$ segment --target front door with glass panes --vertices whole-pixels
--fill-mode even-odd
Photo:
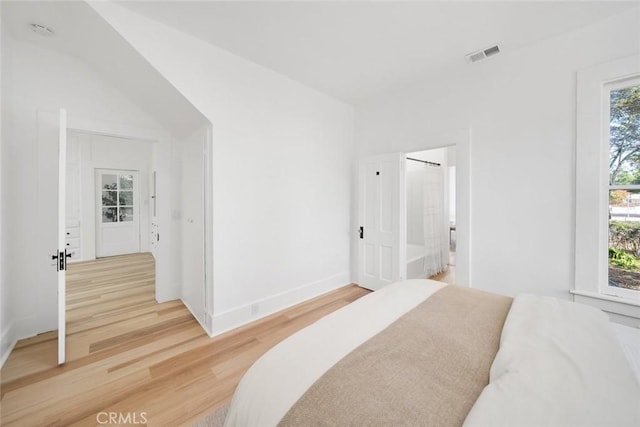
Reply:
[[[96,199],[97,203],[96,222],[96,257],[103,257],[140,252],[139,190],[138,171],[102,169],[96,169]]]

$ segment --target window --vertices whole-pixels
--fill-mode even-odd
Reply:
[[[577,76],[576,155],[575,246],[574,293],[577,301],[592,303],[611,312],[633,317],[640,317],[640,262],[638,258],[640,246],[640,55],[635,55],[578,71]]]
[[[102,174],[102,223],[133,221],[133,211],[134,207],[133,196],[133,176],[126,174]]]
[[[613,82],[605,85],[605,103],[604,126],[607,130],[604,141],[609,150],[608,223],[608,243],[606,248],[608,255],[608,278],[605,292],[624,295],[625,289],[640,292],[640,77]]]

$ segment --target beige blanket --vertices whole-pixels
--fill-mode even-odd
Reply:
[[[511,298],[455,286],[446,286],[371,339],[360,346],[325,373],[297,402],[278,424],[283,427],[307,425],[313,419],[313,425],[341,426],[370,425],[416,426],[456,426],[461,425],[478,396],[489,381],[489,370],[498,348],[502,328],[511,304]]]
[[[442,282],[420,279],[394,283],[369,294],[321,319],[284,340],[262,356],[245,374],[237,387],[225,423],[225,427],[275,427],[295,403],[323,374],[355,349],[376,335],[445,286]]]

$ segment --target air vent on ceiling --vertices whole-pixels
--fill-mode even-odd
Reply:
[[[477,62],[500,53],[500,48],[496,45],[483,49],[466,55],[465,58],[468,63],[472,63]]]
[[[40,35],[48,37],[53,36],[54,32],[52,29],[43,25],[34,23],[29,24],[29,25],[32,31]]]

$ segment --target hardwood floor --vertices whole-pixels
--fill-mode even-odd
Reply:
[[[1,384],[0,418],[2,426],[79,425],[97,425],[99,413],[118,413],[132,421],[147,421],[147,425],[162,426],[189,425],[226,403],[231,397],[240,378],[256,359],[274,345],[301,328],[367,294],[367,290],[351,285],[277,313],[236,330],[210,339],[180,301],[157,304],[154,299],[154,260],[150,254],[135,254],[70,265],[67,275],[67,364],[57,367],[57,332],[45,333],[19,342],[0,372]],[[103,422],[109,414],[101,414]]]

